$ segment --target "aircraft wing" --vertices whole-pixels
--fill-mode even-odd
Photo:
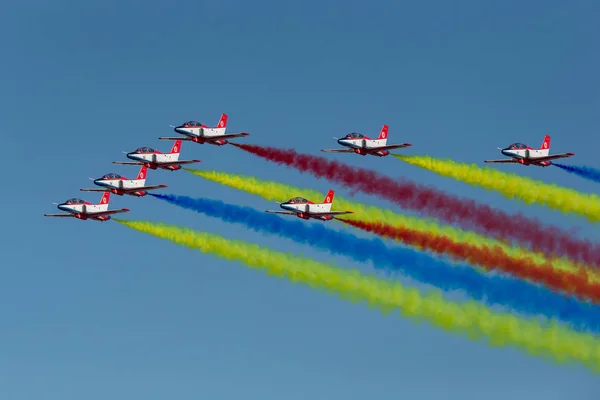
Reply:
[[[347,214],[351,214],[354,212],[350,211],[330,211],[328,212],[309,212],[309,215],[320,216],[329,216]]]
[[[201,160],[181,160],[176,162],[170,163],[168,164],[188,164],[201,162]],[[158,165],[162,165],[164,164],[160,164]]]
[[[134,192],[139,191],[152,190],[161,188],[165,188],[168,186],[164,184],[161,184],[159,185],[146,186],[138,188],[135,188],[121,189],[125,192]]]
[[[125,208],[122,209],[119,209],[104,211],[93,213],[87,213],[88,216],[92,216],[94,217],[106,215],[110,215],[120,213],[131,211],[129,209]]]
[[[141,165],[145,163],[138,161],[132,161],[130,162],[111,162],[114,164],[131,165]]]
[[[265,212],[270,213],[278,214],[293,215],[297,214],[296,212],[288,211],[281,211],[269,210],[265,210]]]
[[[51,217],[74,217],[74,215],[72,214],[44,214],[44,216]]]
[[[405,144],[398,144],[386,146],[376,147],[366,149],[366,150],[371,151],[388,150],[402,148],[408,147],[412,146],[412,145],[408,143],[403,143]]]
[[[111,188],[86,188],[84,189],[80,189],[80,191],[89,192],[102,192],[111,191]]]
[[[563,153],[552,155],[548,155],[550,156],[535,158],[531,160],[540,161],[544,161],[562,158],[566,158],[570,157],[574,155],[575,154],[570,152],[568,153]]]
[[[228,139],[232,138],[248,136],[249,134],[245,132],[241,132],[243,133],[226,134],[217,136],[205,137],[203,138],[207,141],[212,141]]]
[[[178,140],[187,141],[191,141],[192,139],[191,137],[183,136],[181,137],[160,137],[157,139],[162,140]]]
[[[352,149],[322,149],[321,152],[339,153],[354,153],[354,150]]]
[[[485,163],[518,163],[518,161],[514,159],[503,159],[499,160],[484,160]]]

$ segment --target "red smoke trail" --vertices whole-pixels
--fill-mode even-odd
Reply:
[[[337,218],[339,220],[354,227],[416,247],[429,250],[439,254],[447,255],[456,260],[465,260],[472,264],[479,265],[488,270],[499,270],[521,278],[541,283],[552,289],[570,293],[584,300],[590,300],[596,303],[600,303],[600,284],[590,280],[585,270],[581,269],[579,274],[554,269],[550,263],[540,265],[525,257],[519,258],[509,256],[499,247],[478,246],[456,242],[445,236],[426,233],[380,223],[375,223]]]
[[[529,218],[522,214],[510,215],[484,204],[479,204],[473,200],[455,197],[435,189],[407,181],[401,178],[390,178],[377,172],[310,155],[297,153],[293,150],[286,150],[269,147],[230,143],[236,147],[273,162],[295,168],[301,172],[308,172],[314,175],[369,194],[378,195],[399,205],[404,208],[415,210],[444,222],[457,225],[501,240],[506,238],[517,241],[549,256],[564,256],[600,267],[600,246],[593,244],[589,241],[571,238],[569,233],[552,226],[544,225],[538,220]]]

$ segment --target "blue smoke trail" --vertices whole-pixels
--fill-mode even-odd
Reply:
[[[399,271],[420,282],[433,285],[444,290],[465,290],[472,298],[482,301],[499,304],[518,310],[523,310],[531,314],[540,314],[550,318],[557,318],[577,329],[590,331],[596,333],[600,332],[600,309],[589,303],[580,302],[574,297],[564,297],[547,289],[513,278],[480,274],[468,265],[452,265],[415,250],[398,247],[388,247],[380,238],[362,239],[348,233],[335,231],[325,227],[322,223],[306,224],[298,220],[286,220],[281,217],[258,211],[248,207],[227,204],[219,200],[170,195],[149,194],[170,203],[208,216],[215,217],[227,222],[243,224],[251,230],[281,235],[294,241],[327,250],[332,253],[346,256],[361,262],[371,261],[378,268],[383,268],[387,271]]]
[[[577,175],[581,177],[595,182],[600,183],[600,170],[595,169],[590,167],[580,166],[571,166],[557,163],[553,162],[552,165],[556,166],[566,171]]]

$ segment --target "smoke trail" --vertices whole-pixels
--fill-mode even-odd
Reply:
[[[572,166],[556,163],[554,162],[551,164],[566,171],[579,176],[585,179],[587,179],[595,182],[600,183],[600,170],[595,169],[590,167],[582,166]]]
[[[262,270],[269,274],[331,293],[335,293],[343,299],[358,302],[364,301],[387,312],[399,310],[402,315],[418,322],[424,319],[439,328],[462,335],[474,341],[485,340],[491,346],[514,346],[536,356],[548,356],[558,363],[578,361],[595,372],[600,372],[600,342],[593,335],[571,331],[556,322],[545,328],[534,320],[520,318],[510,314],[495,312],[475,302],[461,303],[446,301],[438,291],[432,291],[426,294],[404,287],[400,282],[388,281],[364,275],[355,270],[344,270],[331,265],[277,251],[240,241],[228,240],[218,235],[194,231],[173,226],[142,221],[114,220],[130,228],[194,249],[226,259],[238,261],[254,269]]]
[[[543,254],[520,248],[510,247],[507,243],[489,238],[472,232],[462,230],[449,225],[441,225],[434,220],[417,218],[357,202],[347,200],[340,196],[336,195],[334,204],[340,209],[353,211],[354,213],[343,217],[347,219],[374,222],[385,221],[392,226],[403,226],[420,232],[448,236],[454,241],[476,245],[498,246],[510,256],[515,257],[526,255],[531,257],[534,262],[539,265],[546,265],[550,260],[555,268],[565,271],[582,275],[595,282],[600,282],[600,276],[597,270],[590,270],[565,258],[551,259]],[[320,199],[324,195],[313,190],[299,188],[273,181],[262,180],[252,176],[214,171],[197,170],[184,168],[185,170],[205,179],[259,196],[270,201],[285,199],[300,195],[307,198]]]
[[[426,156],[409,156],[392,154],[398,159],[410,164],[465,183],[497,192],[509,199],[516,198],[528,204],[538,203],[565,213],[577,214],[585,217],[591,222],[596,222],[600,220],[600,197],[594,194],[585,194],[572,189],[566,188],[510,173],[506,173],[492,168],[483,168],[473,164],[459,163],[448,159],[444,160]],[[600,178],[600,171],[597,176]]]
[[[406,181],[401,178],[392,179],[376,172],[307,154],[299,154],[294,151],[254,145],[232,144],[236,147],[270,161],[295,168],[301,172],[308,172],[317,177],[324,178],[367,193],[381,196],[405,208],[415,210],[449,223],[454,223],[464,228],[469,229],[500,239],[505,238],[519,242],[535,250],[553,255],[568,256],[573,259],[600,266],[600,246],[589,241],[572,238],[570,233],[563,231],[557,227],[542,224],[539,220],[530,218],[522,214],[512,215],[466,198],[455,197],[433,188]]]
[[[464,290],[471,298],[501,305],[531,314],[541,314],[549,318],[558,318],[577,329],[600,332],[600,308],[588,303],[582,303],[571,297],[563,297],[548,290],[517,279],[495,276],[483,275],[465,265],[452,265],[407,248],[396,247],[388,248],[380,238],[362,239],[348,233],[335,231],[327,228],[322,224],[305,224],[298,220],[288,220],[249,208],[224,203],[219,200],[170,195],[152,194],[153,196],[184,208],[229,222],[244,224],[248,228],[256,231],[276,234],[303,244],[308,244],[328,251],[334,254],[343,255],[362,262],[371,261],[376,267],[388,270],[400,271],[408,276],[423,283],[430,284],[444,290]]]
[[[479,246],[465,243],[454,242],[450,237],[417,231],[399,226],[393,226],[383,223],[377,223],[336,218],[349,225],[378,235],[396,240],[408,245],[427,250],[440,254],[449,256],[456,260],[466,261],[474,265],[478,265],[487,270],[498,270],[530,281],[542,283],[552,289],[571,293],[584,300],[589,300],[600,303],[600,283],[591,281],[584,275],[556,270],[549,261],[544,265],[537,265],[530,257],[511,257],[498,246],[490,247],[483,245]]]

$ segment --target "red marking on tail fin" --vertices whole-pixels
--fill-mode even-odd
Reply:
[[[218,128],[226,128],[227,122],[228,117],[227,114],[222,114],[218,124],[217,127]]]
[[[323,203],[326,204],[330,204],[333,202],[334,194],[334,190],[329,190],[325,198]]]
[[[110,194],[112,193],[109,191],[105,191],[107,192],[104,192],[99,204],[100,205],[108,204],[110,199]]]
[[[540,148],[540,150],[549,150],[550,148],[551,137],[548,135],[547,134],[544,138],[542,145]]]
[[[136,179],[146,179],[147,167],[144,165],[141,167]]]
[[[378,137],[378,139],[387,139],[388,137],[388,126],[384,124],[382,128]]]
[[[180,140],[176,140],[171,149],[170,153],[179,153],[181,148],[181,145],[182,141]]]

